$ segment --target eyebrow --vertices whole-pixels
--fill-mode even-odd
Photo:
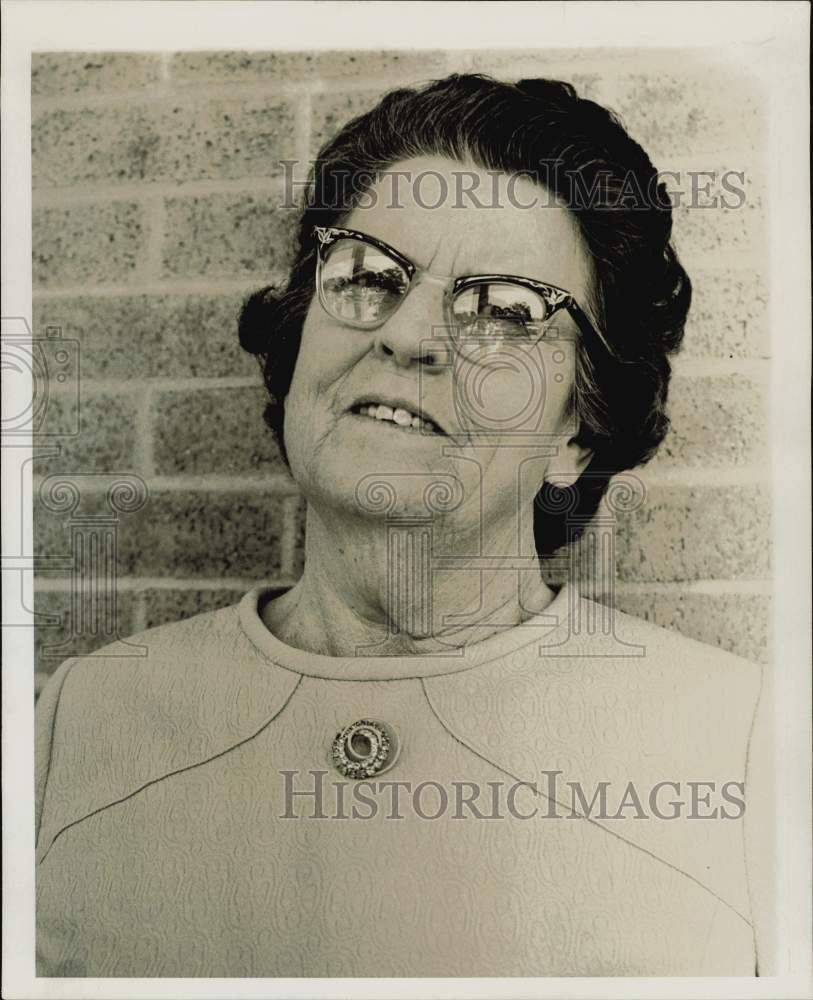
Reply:
[[[435,275],[436,277],[454,279],[484,276],[499,277],[509,280],[517,278],[529,281],[538,281],[546,285],[544,280],[528,275],[519,274],[514,271],[508,271],[491,268],[471,268],[461,271],[454,270],[449,274]],[[342,228],[347,231],[369,240],[383,249],[389,251],[396,257],[401,257],[410,262],[415,269],[431,274],[431,263],[425,267],[418,264],[407,254],[381,238],[351,227],[335,227]]]

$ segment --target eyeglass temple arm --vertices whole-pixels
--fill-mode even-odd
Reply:
[[[599,345],[616,360],[619,360],[617,353],[610,345],[603,335],[599,332],[576,302],[572,298],[570,302],[566,307],[568,312],[576,323],[583,336],[591,343],[595,345]]]

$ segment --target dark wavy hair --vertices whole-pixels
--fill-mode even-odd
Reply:
[[[573,540],[596,510],[613,474],[647,462],[664,438],[669,423],[665,410],[671,367],[667,356],[680,347],[692,286],[671,245],[672,208],[669,196],[646,152],[630,137],[614,114],[594,102],[579,98],[571,84],[533,78],[510,84],[479,75],[454,75],[415,89],[397,89],[385,95],[373,109],[351,120],[320,151],[306,186],[289,278],[284,290],[266,286],[247,299],[239,321],[241,347],[258,357],[269,396],[264,415],[287,464],[283,431],[284,403],[294,372],[304,320],[315,290],[314,225],[338,226],[379,174],[398,162],[420,156],[440,156],[456,161],[472,161],[482,169],[530,176],[572,211],[592,260],[594,280],[590,303],[599,328],[613,348],[615,357],[580,340],[577,356],[573,404],[579,424],[577,442],[593,450],[590,465],[571,488],[542,484],[534,504],[535,543],[540,558]]]

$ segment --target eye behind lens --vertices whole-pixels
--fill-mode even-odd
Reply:
[[[548,312],[547,304],[534,290],[509,281],[478,282],[466,287],[453,300],[453,320],[461,338],[484,342],[493,341],[497,343],[513,342],[518,343],[535,343],[542,337]]]
[[[381,322],[394,311],[408,290],[409,278],[400,264],[378,248],[357,239],[339,239],[328,249],[320,269],[320,277],[323,303],[331,315],[350,324],[366,325]]]

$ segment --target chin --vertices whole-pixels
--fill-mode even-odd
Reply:
[[[430,514],[443,514],[463,500],[460,470],[442,453],[442,446],[450,440],[439,435],[437,441],[402,439],[400,431],[360,426],[353,420],[341,420],[313,445],[289,448],[292,473],[307,499],[327,517],[331,510],[372,518],[412,516],[425,518]]]
[[[431,498],[427,500],[427,490],[432,488],[433,483],[440,484],[434,489],[443,488],[446,477],[429,473],[413,476],[406,472],[383,472],[372,462],[368,468],[357,466],[357,474],[350,478],[346,473],[340,477],[323,477],[307,495],[323,512],[342,512],[363,519],[380,520],[408,518],[425,519],[434,510]],[[452,489],[448,488],[443,491],[449,494]]]

